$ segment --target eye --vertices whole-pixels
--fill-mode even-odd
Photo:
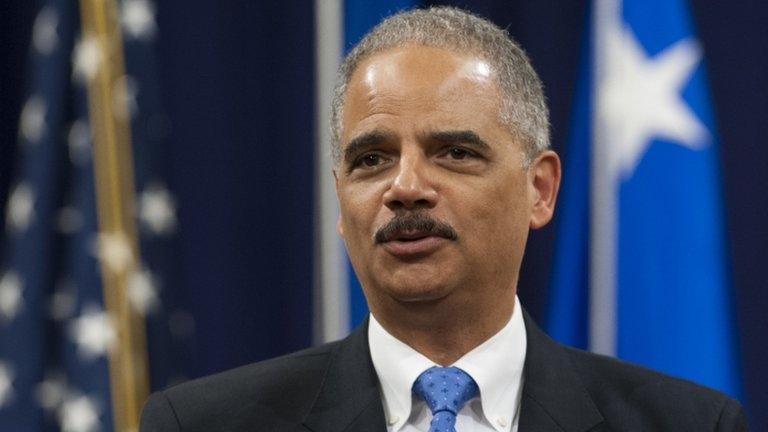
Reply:
[[[380,166],[387,162],[386,156],[379,153],[373,152],[369,152],[361,155],[355,159],[353,161],[348,168],[348,172],[351,172],[358,168],[363,169],[375,168]]]
[[[381,156],[378,154],[373,153],[369,154],[363,155],[360,161],[363,164],[369,167],[372,167],[377,165],[382,162],[381,161]]]
[[[448,151],[448,153],[452,159],[460,160],[468,157],[472,157],[473,153],[467,150],[460,147],[451,147]]]

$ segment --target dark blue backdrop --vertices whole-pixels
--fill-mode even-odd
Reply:
[[[178,282],[189,297],[189,308],[197,324],[193,375],[200,375],[307,346],[311,343],[312,228],[314,159],[313,150],[313,10],[310,4],[295,2],[193,2],[182,0],[158,2],[158,54],[163,92],[171,126],[170,136],[172,189],[177,194],[182,245],[178,253],[184,270]]]
[[[162,100],[168,115],[169,186],[177,195],[180,236],[176,258],[182,271],[172,283],[183,294],[196,325],[190,374],[197,376],[304,347],[311,343],[312,315],[312,266],[314,38],[313,2],[225,2],[166,0],[157,3],[159,34],[156,46]],[[768,367],[764,366],[768,353],[768,297],[765,292],[768,275],[768,128],[768,4],[755,0],[732,2],[694,0],[691,5],[704,48],[722,146],[724,187],[745,389],[753,425],[768,425]],[[583,2],[479,0],[449,3],[468,7],[504,26],[527,48],[544,82],[551,109],[554,148],[564,154],[585,12]],[[22,103],[28,43],[35,2],[12,0],[0,4],[0,201],[4,207],[12,174],[19,111]],[[547,296],[554,232],[553,225],[531,235],[520,285],[520,297],[534,316],[541,319]]]

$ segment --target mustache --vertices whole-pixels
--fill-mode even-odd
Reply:
[[[458,240],[458,235],[454,228],[449,224],[432,218],[424,212],[398,213],[386,224],[378,228],[374,236],[375,243],[382,243],[394,240],[403,233],[417,231],[429,235],[441,237],[451,240]]]

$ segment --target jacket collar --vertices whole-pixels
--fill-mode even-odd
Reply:
[[[359,326],[345,339],[338,343],[332,354],[324,379],[313,405],[304,422],[304,426],[315,432],[339,432],[343,431],[368,432],[386,432],[385,416],[378,386],[378,379],[370,357],[367,333],[368,319]]]
[[[521,404],[519,431],[548,431],[581,432],[589,430],[603,422],[603,418],[591,397],[577,375],[563,346],[550,339],[534,322],[528,313],[524,311],[525,326],[528,339],[528,348],[525,362],[523,396]]]

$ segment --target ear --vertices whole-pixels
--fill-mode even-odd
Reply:
[[[337,230],[339,234],[343,239],[344,237],[344,233],[341,213],[340,212],[337,221]],[[338,197],[339,182],[337,172],[335,168],[332,171],[334,179],[334,183],[336,191]]]
[[[344,239],[344,231],[343,227],[342,218],[340,214],[337,220],[337,230],[341,238]]]
[[[541,228],[551,220],[554,212],[557,197],[561,178],[561,163],[557,154],[550,150],[543,152],[534,160],[529,168],[529,176],[534,198],[533,203],[530,220],[530,229],[536,229]]]

